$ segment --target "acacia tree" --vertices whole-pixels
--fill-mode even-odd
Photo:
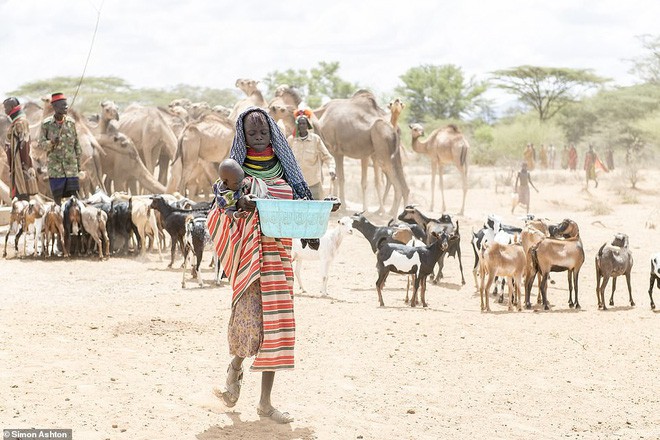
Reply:
[[[653,36],[648,34],[644,34],[637,37],[641,42],[646,54],[638,58],[632,60],[633,66],[629,72],[637,75],[643,80],[650,83],[660,84],[660,36]]]
[[[567,105],[578,100],[583,93],[608,81],[608,80],[596,75],[589,69],[577,69],[533,66],[525,65],[492,72],[492,83],[497,87],[516,95],[522,103],[529,106],[537,112],[540,121],[543,122],[551,118]]]
[[[445,65],[424,65],[411,68],[399,77],[405,85],[396,88],[396,92],[402,95],[409,104],[410,120],[422,121],[426,118],[439,119],[460,119],[472,112],[487,107],[487,102],[481,97],[487,89],[487,83],[477,81],[473,78],[466,79],[460,67],[450,64]]]
[[[268,73],[264,80],[270,94],[280,85],[286,84],[296,89],[309,106],[314,107],[319,107],[325,98],[349,98],[359,86],[344,80],[338,74],[340,66],[340,62],[319,62],[317,67],[311,68],[310,70],[302,69],[295,70],[291,69],[284,71],[273,71]]]

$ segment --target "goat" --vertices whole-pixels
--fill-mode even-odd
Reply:
[[[329,268],[337,254],[345,234],[352,234],[353,230],[352,226],[353,220],[349,217],[343,217],[337,221],[338,225],[334,228],[327,231],[319,240],[319,246],[316,251],[307,245],[304,249],[300,239],[294,239],[292,245],[292,259],[295,263],[294,272],[300,289],[305,293],[305,289],[302,282],[301,271],[303,261],[308,260],[319,260],[322,283],[322,295],[328,295],[327,290],[328,276]]]
[[[194,253],[196,260],[195,264],[191,264],[191,273],[192,277],[197,279],[200,287],[203,287],[203,281],[199,270],[203,255],[204,246],[209,238],[206,226],[206,217],[195,217],[194,215],[188,214],[185,219],[185,228],[183,253],[184,261],[183,265],[182,288],[186,288],[186,277],[187,263],[189,254]]]
[[[7,254],[7,245],[9,234],[13,232],[15,235],[14,242],[16,254],[18,251],[18,242],[22,231],[21,226],[23,222],[25,210],[27,209],[29,202],[15,198],[12,201],[12,206],[10,214],[10,219],[9,228],[6,234],[3,254],[3,258],[6,258]]]
[[[635,306],[632,296],[630,277],[633,264],[633,259],[632,254],[629,249],[629,237],[625,234],[617,233],[614,238],[611,244],[606,243],[601,246],[595,258],[596,274],[596,291],[599,309],[606,310],[604,294],[609,278],[612,278],[612,292],[609,305],[614,306],[613,298],[616,287],[616,279],[618,276],[625,275],[629,294],[630,305]]]
[[[427,238],[426,230],[419,225],[413,221],[402,220],[398,221],[394,219],[392,219],[388,222],[387,226],[392,227],[399,227],[403,225],[409,227],[416,239],[421,241],[426,242]]]
[[[472,238],[471,243],[474,254],[474,259],[473,274],[476,290],[480,292],[480,288],[477,275],[480,270],[479,263],[482,246],[486,243],[497,242],[501,244],[512,244],[514,241],[514,234],[519,234],[523,229],[512,226],[503,225],[500,217],[494,214],[488,216],[482,228],[476,233],[472,232]],[[498,291],[497,287],[498,277],[495,277],[495,289],[493,294],[497,295]],[[504,287],[504,280],[502,280],[502,290]],[[503,292],[500,300],[503,301]]]
[[[649,293],[651,309],[655,309],[655,305],[652,297],[654,281],[656,283],[658,288],[660,289],[660,252],[655,254],[651,255],[651,271]]]
[[[585,259],[584,249],[579,234],[579,230],[576,223],[566,218],[561,224],[549,228],[553,236],[570,236],[570,238],[561,239],[553,238],[546,238],[530,248],[530,255],[532,262],[532,271],[526,279],[525,290],[525,302],[527,310],[531,308],[531,304],[529,300],[532,284],[538,272],[542,276],[540,287],[544,309],[549,310],[547,299],[547,286],[548,276],[550,272],[568,271],[569,297],[569,308],[581,309],[578,298],[578,278],[580,269]],[[575,302],[573,302],[573,284],[575,289]]]
[[[55,243],[55,237],[57,236],[59,247],[62,249],[64,257],[69,257],[67,248],[63,244],[64,232],[62,212],[60,206],[54,203],[52,203],[46,210],[44,217],[44,231],[43,250],[42,254],[44,257],[48,256],[48,247],[50,242],[51,251],[49,256],[52,256]]]
[[[384,243],[377,253],[377,261],[378,277],[376,284],[380,306],[383,308],[382,289],[390,272],[413,275],[414,289],[410,304],[411,308],[416,306],[419,287],[421,286],[421,302],[423,307],[428,307],[425,301],[426,283],[427,276],[431,274],[442,253],[447,252],[449,237],[444,230],[439,234],[434,231],[435,241],[423,247],[415,247],[393,243]]]
[[[375,226],[361,213],[357,213],[350,217],[353,221],[352,228],[358,230],[370,243],[373,253],[377,253],[378,249],[386,242],[392,242],[392,235],[395,229],[394,227],[384,226]]]
[[[107,232],[107,226],[108,216],[104,210],[92,206],[84,206],[81,211],[81,218],[83,227],[89,236],[87,249],[92,249],[91,244],[93,240],[98,248],[99,260],[104,259],[103,248],[104,248],[103,244],[105,243],[105,254],[106,258],[109,257],[110,251],[110,241]]]
[[[38,244],[42,234],[45,211],[45,208],[39,199],[34,199],[29,202],[28,206],[24,211],[23,219],[21,229],[22,232],[26,234],[24,240],[23,255],[27,257],[27,236],[32,230],[34,233],[34,255],[36,255],[38,251]],[[42,241],[42,253],[43,251],[43,239]]]
[[[64,245],[65,253],[69,256],[74,255],[71,251],[72,241],[72,234],[76,241],[76,250],[80,253],[83,243],[84,230],[82,223],[81,212],[84,207],[83,203],[74,196],[73,196],[64,203],[63,208]]]
[[[447,254],[452,257],[458,257],[461,276],[462,285],[466,285],[463,272],[460,244],[460,235],[458,221],[455,225],[450,215],[444,214],[438,219],[432,219],[426,216],[414,206],[408,205],[398,217],[399,220],[415,223],[425,230],[427,239],[425,243],[429,244],[433,239],[431,232],[439,233],[443,229],[449,236],[449,247]],[[431,280],[436,284],[443,276],[442,271],[444,264],[444,253],[438,263],[439,269],[437,275]]]
[[[480,291],[481,311],[490,311],[488,292],[492,283],[496,276],[506,277],[509,291],[509,299],[508,310],[511,311],[513,307],[515,288],[515,300],[519,312],[521,309],[521,296],[520,292],[523,285],[523,277],[526,267],[526,262],[525,253],[522,245],[517,243],[511,244],[501,244],[497,242],[486,243],[482,246],[480,258],[480,266],[481,286]],[[488,273],[488,280],[485,282],[486,273]]]
[[[188,214],[196,215],[206,217],[206,215],[203,211],[193,212],[176,208],[167,203],[161,195],[151,196],[151,207],[160,213],[162,218],[165,230],[170,234],[171,240],[171,260],[167,267],[171,268],[173,264],[176,247],[178,243],[183,252],[184,248],[185,220]]]

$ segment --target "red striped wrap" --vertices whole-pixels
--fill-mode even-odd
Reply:
[[[216,207],[209,215],[207,219],[208,229],[221,265],[228,277],[232,287],[232,308],[238,302],[247,288],[256,280],[260,280],[263,318],[263,342],[251,367],[251,371],[271,371],[294,368],[295,322],[293,308],[293,272],[291,258],[291,239],[277,239],[261,235],[257,210],[249,214],[247,218],[233,220]],[[266,181],[269,196],[273,198],[292,199],[292,189],[282,178],[272,181]]]

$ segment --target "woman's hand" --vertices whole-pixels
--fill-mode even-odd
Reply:
[[[332,206],[331,212],[334,212],[338,210],[341,206],[341,202],[338,197],[334,196],[331,196],[324,198],[324,200],[329,201],[333,201],[333,208]]]
[[[256,202],[253,200],[255,199],[254,195],[248,194],[249,195],[244,195],[240,198],[239,199],[236,204],[239,210],[253,212],[256,208]]]

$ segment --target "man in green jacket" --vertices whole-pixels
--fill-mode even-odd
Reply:
[[[61,93],[53,93],[51,99],[54,115],[47,118],[42,122],[40,143],[40,147],[47,152],[49,183],[55,203],[61,204],[62,197],[69,197],[77,194],[79,186],[81,149],[75,125],[75,120],[67,115],[68,107],[66,97]]]

